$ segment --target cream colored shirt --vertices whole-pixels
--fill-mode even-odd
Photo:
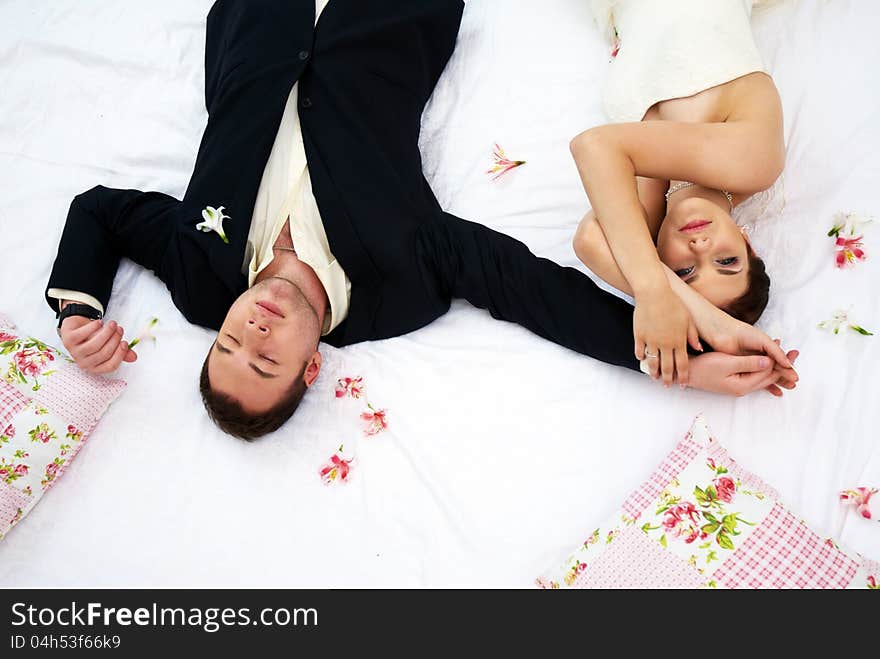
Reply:
[[[289,217],[291,236],[298,258],[313,269],[326,291],[329,303],[322,330],[323,336],[332,331],[346,318],[350,303],[351,282],[331,251],[317,204],[313,194],[298,112],[298,82],[291,89],[273,146],[262,177],[251,220],[242,268],[242,272],[248,276],[248,287],[253,285],[258,274],[270,264],[274,257],[272,247]],[[48,291],[49,297],[69,300],[88,304],[104,313],[103,305],[94,297],[82,292],[53,288]],[[316,22],[330,0],[316,0]]]
[[[326,291],[329,303],[321,334],[328,334],[346,318],[349,309],[351,284],[346,274],[332,253],[312,189],[298,111],[298,82],[289,94],[277,135],[265,168],[257,196],[249,232],[242,271],[248,276],[249,287],[253,285],[258,274],[272,262],[274,256],[272,248],[289,217],[291,236],[298,258],[312,268]],[[327,4],[329,0],[316,0],[316,21]]]

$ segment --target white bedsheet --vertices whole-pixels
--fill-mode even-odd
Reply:
[[[872,0],[800,0],[755,13],[759,44],[783,97],[788,157],[783,185],[745,214],[773,278],[772,304],[761,324],[801,351],[799,388],[780,401],[762,393],[735,400],[692,391],[665,390],[645,377],[569,352],[461,302],[432,326],[407,336],[338,350],[325,347],[325,370],[294,420],[273,436],[249,446],[214,430],[201,408],[196,377],[213,333],[186,324],[157,278],[126,261],[119,272],[109,312],[132,334],[152,314],[161,318],[159,344],[142,346],[138,363],[121,369],[129,384],[61,481],[0,545],[0,585],[179,586],[529,586],[536,575],[615,509],[681,436],[696,413],[704,411],[716,434],[743,464],[776,486],[792,507],[819,530],[874,558],[880,558],[880,528],[838,507],[836,493],[844,486],[880,484],[879,337],[823,335],[815,324],[849,303],[861,324],[880,331],[877,259],[845,272],[835,271],[827,229],[839,209],[878,213],[880,167],[879,5]],[[205,0],[121,3],[110,0],[4,0],[0,9],[0,309],[44,337],[54,338],[54,318],[41,299],[70,199],[95,184],[161,190],[180,197],[186,186],[206,118],[202,94]],[[456,51],[424,116],[424,169],[446,209],[523,239],[537,253],[575,266],[569,239],[588,205],[566,147],[572,135],[603,120],[598,92],[609,54],[590,18],[587,0],[470,0]],[[358,439],[357,406],[335,400],[332,391],[337,376],[363,374],[371,401],[389,410],[390,430],[372,439]],[[359,453],[350,484],[324,488],[317,475],[318,466],[343,442]],[[529,163],[492,184],[485,174],[494,140]],[[866,236],[869,252],[880,244],[880,226]]]

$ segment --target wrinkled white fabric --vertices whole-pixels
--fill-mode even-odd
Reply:
[[[293,420],[275,435],[249,445],[227,437],[212,427],[202,410],[197,387],[199,368],[215,333],[189,325],[175,309],[165,288],[152,274],[124,262],[107,312],[133,336],[150,316],[159,316],[156,345],[143,345],[138,362],[120,370],[129,384],[55,487],[0,545],[0,585],[359,587],[524,586],[611,514],[652,471],[702,410],[719,439],[741,463],[774,486],[797,514],[865,556],[880,558],[877,529],[838,505],[837,492],[847,486],[880,484],[879,409],[876,403],[880,336],[828,335],[815,328],[839,306],[853,305],[852,316],[867,328],[880,331],[880,257],[842,273],[833,266],[833,245],[825,235],[837,210],[857,210],[878,215],[880,128],[878,3],[801,1],[754,13],[755,41],[782,94],[787,152],[784,195],[761,200],[745,217],[774,282],[763,325],[801,351],[799,388],[780,401],[763,393],[736,400],[693,391],[665,390],[644,376],[578,356],[460,301],[433,325],[404,337],[337,350],[323,345],[324,369]],[[48,338],[54,337],[54,315],[41,298],[71,198],[96,184],[184,193],[205,123],[202,73],[206,0],[141,3],[7,0],[0,7],[0,310]],[[422,119],[424,170],[444,209],[522,239],[539,255],[577,266],[570,239],[589,205],[567,147],[572,136],[606,120],[599,94],[610,56],[585,0],[477,0],[467,3],[457,48]],[[359,402],[334,397],[335,379],[347,375],[364,375],[368,401],[388,410],[389,430],[368,440],[359,435]],[[342,443],[357,454],[348,486],[323,487],[317,471]],[[495,141],[525,164],[492,183],[487,174]],[[866,229],[866,246],[880,245],[880,227]]]

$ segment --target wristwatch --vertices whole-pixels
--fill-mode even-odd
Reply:
[[[94,320],[102,318],[102,313],[89,305],[75,303],[71,303],[64,307],[57,315],[58,318],[57,331],[60,332],[61,326],[65,318],[72,316],[82,316]]]

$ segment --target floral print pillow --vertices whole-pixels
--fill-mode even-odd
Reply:
[[[777,492],[754,475],[741,468],[711,434],[703,418],[699,415],[688,432],[647,481],[628,497],[622,508],[605,524],[591,532],[585,541],[560,564],[537,579],[538,586],[549,588],[875,588],[880,581],[880,564],[842,550],[833,539],[820,537],[783,505]]]
[[[124,390],[125,382],[86,375],[63,353],[38,339],[19,332],[7,317],[0,315],[0,539],[33,508],[44,492],[52,486],[71,462],[106,408]]]
[[[55,373],[54,365],[61,356],[58,351],[36,339],[29,337],[19,337],[6,331],[0,330],[0,355],[11,355],[2,377],[5,382],[12,384],[21,384],[30,386],[33,391],[38,391],[41,386],[40,377],[44,379]]]

